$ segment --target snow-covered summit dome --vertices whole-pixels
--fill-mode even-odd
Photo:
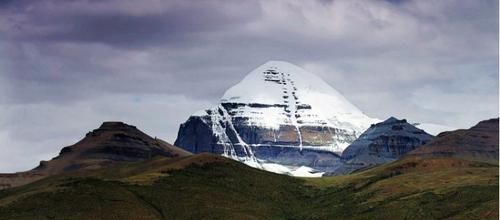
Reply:
[[[226,91],[221,101],[226,102],[251,103],[270,104],[284,103],[283,97],[289,86],[296,94],[303,103],[314,104],[316,108],[325,107],[330,111],[349,113],[361,113],[360,110],[350,103],[336,90],[319,77],[293,64],[283,61],[269,61],[249,73],[243,80]]]
[[[272,106],[285,106],[285,111],[271,111],[268,109],[261,112],[255,108],[250,111],[242,111],[240,113],[250,117],[257,125],[264,125],[268,127],[275,127],[280,124],[287,124],[310,125],[314,126],[321,125],[333,127],[340,127],[355,131],[359,134],[372,124],[379,121],[368,117],[362,113],[359,109],[349,102],[344,96],[318,76],[290,63],[283,61],[269,61],[249,73],[243,80],[226,91],[221,100],[222,103],[233,103],[256,104]]]

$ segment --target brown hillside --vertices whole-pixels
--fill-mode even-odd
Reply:
[[[157,156],[161,156],[170,158],[190,155],[190,153],[159,139],[151,137],[139,130],[134,126],[129,125],[122,122],[104,122],[99,128],[87,133],[83,139],[73,145],[65,147],[61,150],[58,156],[48,161],[41,161],[39,166],[30,171],[13,174],[0,174],[0,189],[27,184],[47,176],[64,173],[86,170],[94,170],[110,166],[139,161],[147,160]]]
[[[426,157],[452,157],[475,161],[493,163],[498,164],[499,154],[499,118],[482,121],[469,129],[462,129],[454,131],[444,132],[440,134],[427,144],[416,149],[408,154],[411,156]]]

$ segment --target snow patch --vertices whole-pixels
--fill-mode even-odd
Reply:
[[[296,167],[298,166],[285,166],[280,164],[274,163],[269,163],[261,161],[257,162],[257,163],[253,161],[241,161],[245,164],[252,167],[262,169],[274,173],[287,175],[299,177],[321,177],[325,173],[323,172],[319,172],[310,167],[304,166]]]

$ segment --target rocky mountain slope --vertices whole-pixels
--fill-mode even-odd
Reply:
[[[468,129],[462,129],[454,131],[444,132],[440,134],[429,143],[409,153],[411,154],[409,155],[421,157],[451,157],[477,161],[493,163],[498,165],[499,153],[499,119],[495,118],[479,122],[478,124]]]
[[[156,138],[151,137],[139,130],[134,126],[128,125],[122,122],[104,122],[99,128],[87,133],[83,139],[73,145],[65,147],[61,150],[58,156],[48,161],[41,161],[39,166],[30,171],[12,174],[0,174],[0,185],[4,188],[21,185],[52,175],[85,170],[96,170],[108,166],[133,162],[146,160],[157,156],[170,157],[168,158],[191,155],[190,153]]]
[[[321,170],[325,167],[330,166],[338,160],[338,155],[366,129],[373,123],[378,121],[367,116],[349,102],[338,92],[317,76],[289,63],[280,61],[269,61],[251,72],[239,83],[226,91],[219,104],[213,108],[201,111],[193,115],[184,123],[180,127],[175,145],[194,153],[205,152],[210,152],[227,156],[264,169],[259,163],[272,163],[280,165],[297,167],[306,166]]]
[[[407,122],[405,119],[401,120],[392,117],[384,121],[373,125],[364,132],[359,138],[346,148],[342,155],[341,165],[335,168],[332,174],[345,174],[363,168],[394,161],[416,148],[429,142],[433,137],[433,136]]]

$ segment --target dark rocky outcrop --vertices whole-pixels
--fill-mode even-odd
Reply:
[[[223,154],[223,148],[217,145],[217,138],[213,132],[210,125],[205,122],[205,120],[209,120],[208,118],[204,120],[198,116],[191,116],[185,123],[181,124],[178,133],[176,141],[175,140],[174,145],[179,146],[188,151],[193,153],[208,152],[219,154]]]
[[[368,129],[342,153],[342,162],[340,166],[336,168],[333,174],[344,174],[349,173],[355,170],[389,162],[394,161],[418,147],[427,143],[434,137],[409,123],[405,119],[399,120],[393,117],[392,117],[384,121],[373,125]]]

